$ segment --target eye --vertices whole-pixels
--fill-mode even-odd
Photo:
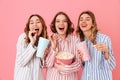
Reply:
[[[90,21],[90,18],[87,18],[86,21]]]
[[[83,19],[80,19],[80,21],[83,21]]]
[[[61,22],[58,20],[56,20],[56,23]]]
[[[62,21],[65,22],[69,22],[66,20]]]
[[[30,24],[35,24],[32,22],[30,22]]]
[[[40,21],[37,21],[37,23],[40,23]]]

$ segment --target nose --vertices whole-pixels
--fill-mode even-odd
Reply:
[[[60,20],[60,24],[63,24],[65,22],[61,21]]]
[[[84,20],[83,18],[82,22],[86,22],[85,18]]]
[[[38,25],[37,24],[36,21],[33,25],[34,26]]]

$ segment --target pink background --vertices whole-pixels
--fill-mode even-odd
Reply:
[[[81,12],[85,10],[90,10],[94,12],[95,13],[98,25],[98,27],[101,31],[102,32],[110,36],[112,41],[113,51],[114,49],[114,54],[116,59],[117,65],[116,69],[113,72],[113,80],[120,80],[120,27],[119,29],[120,23],[119,21],[120,17],[120,0],[0,0],[0,27],[1,25],[0,34],[0,76],[0,80],[13,80],[14,67],[15,63],[16,49],[16,43],[19,35],[22,33],[28,18],[31,14],[36,13],[40,14],[45,20],[48,27],[48,31],[50,30],[49,27],[49,25],[53,18],[55,14],[59,11],[63,11],[67,13],[70,17],[76,28],[76,26],[78,17],[80,13]],[[81,72],[80,70],[79,75],[80,77]]]

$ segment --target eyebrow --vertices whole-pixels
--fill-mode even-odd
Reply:
[[[55,19],[58,20],[62,20],[60,19]],[[66,19],[61,19],[64,20],[68,20]]]
[[[40,19],[36,19],[36,21],[40,21]],[[32,21],[34,20],[30,20],[30,22]]]
[[[40,19],[35,19],[38,21],[39,20],[40,22]]]
[[[86,17],[89,18],[91,17]]]
[[[89,17],[84,17],[86,18],[91,18]],[[83,18],[83,17],[79,17],[82,18]]]

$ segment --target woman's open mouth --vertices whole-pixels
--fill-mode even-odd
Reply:
[[[59,28],[59,30],[64,30],[64,28]]]
[[[35,31],[39,31],[38,27],[37,29],[36,27]]]
[[[83,28],[87,27],[87,24],[82,24],[81,27]]]

